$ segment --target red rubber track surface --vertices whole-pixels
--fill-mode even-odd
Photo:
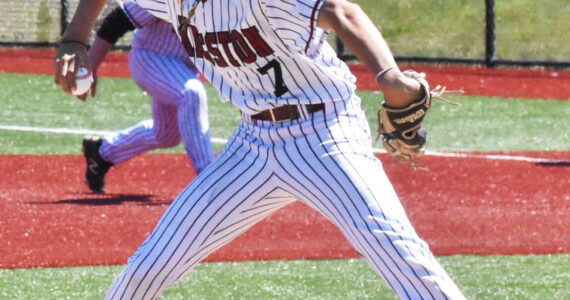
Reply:
[[[0,226],[0,268],[13,268],[124,264],[151,231],[162,214],[174,198],[194,176],[187,158],[184,154],[150,154],[137,157],[111,170],[107,178],[108,195],[92,195],[83,183],[84,159],[79,155],[0,155]],[[541,165],[531,162],[477,158],[447,158],[426,156],[417,163],[430,171],[414,171],[384,155],[379,155],[419,235],[426,240],[436,255],[467,254],[526,254],[561,253],[570,251],[570,205],[570,152],[549,152],[545,153],[514,153],[510,154],[563,160],[557,163]],[[281,259],[316,259],[358,257],[356,253],[336,228],[328,220],[298,201],[283,209],[256,225],[246,233],[208,257],[206,261],[231,261]]]

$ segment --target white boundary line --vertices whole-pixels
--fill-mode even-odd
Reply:
[[[21,126],[3,125],[0,124],[0,130],[15,131],[37,132],[44,133],[42,132],[51,133],[65,134],[88,135],[104,135],[111,134],[117,131],[96,130],[80,129],[58,128],[36,127]],[[225,144],[229,140],[221,138],[211,138],[212,142],[215,143]]]
[[[457,158],[471,158],[482,159],[497,160],[520,161],[536,163],[547,162],[545,163],[560,162],[560,160],[537,158],[522,156],[507,155],[485,154],[464,153],[452,152],[448,152],[426,151],[425,155],[429,156]],[[42,132],[64,134],[91,135],[106,135],[115,132],[114,131],[79,129],[59,128],[33,127],[23,126],[1,125],[0,123],[0,130],[18,131],[37,132]],[[228,139],[212,137],[211,140],[213,143],[224,144],[228,142]],[[374,153],[387,153],[384,149],[373,148]]]
[[[112,131],[102,131],[82,129],[55,128],[38,127],[18,126],[4,125],[0,125],[0,130],[16,131],[39,132],[66,134],[89,135],[104,135],[114,132]]]
[[[561,160],[540,158],[535,158],[531,157],[510,155],[488,154],[479,154],[464,152],[444,152],[430,151],[426,151],[425,156],[445,157],[454,158],[464,158],[481,159],[496,160],[519,161],[535,163],[551,163],[562,162]],[[386,150],[383,149],[373,148],[374,153],[382,153],[387,154]]]

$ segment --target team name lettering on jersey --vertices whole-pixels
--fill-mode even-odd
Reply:
[[[254,26],[245,29],[228,31],[212,32],[200,33],[197,28],[189,23],[188,19],[182,16],[178,16],[179,24],[178,30],[185,48],[189,55],[205,59],[215,66],[224,67],[233,66],[238,68],[242,64],[250,64],[256,61],[258,57],[267,57],[275,52],[261,36],[258,29]],[[194,46],[190,40],[189,35],[191,34]]]

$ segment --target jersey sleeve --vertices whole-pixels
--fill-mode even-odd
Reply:
[[[125,0],[123,6],[127,9],[134,9],[134,14],[140,13],[139,10],[141,10],[151,17],[153,16],[164,20],[170,23],[170,17],[168,11],[168,4],[165,2],[168,0]],[[142,17],[142,21],[146,21],[147,16]]]
[[[121,7],[116,7],[106,16],[105,16],[101,22],[101,25],[97,31],[97,36],[110,43],[115,44],[118,40],[120,38],[129,31],[134,30],[135,28],[133,22],[129,19],[127,15]]]
[[[131,0],[127,0],[122,3],[122,8],[128,18],[135,27],[140,28],[145,26],[155,20],[157,18],[151,14]]]
[[[318,13],[326,0],[262,0],[269,22],[278,36],[291,47],[295,48],[297,51],[301,51],[312,57],[317,54],[321,46],[326,39],[328,32],[317,26]]]

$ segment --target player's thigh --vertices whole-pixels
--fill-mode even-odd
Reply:
[[[205,89],[199,77],[194,70],[189,67],[185,61],[174,57],[166,56],[150,51],[136,50],[132,50],[129,55],[129,63],[133,77],[137,84],[154,98],[172,105],[179,105],[184,101],[188,101],[188,94],[203,92],[205,95]]]
[[[166,144],[171,144],[173,147],[179,143],[181,138],[178,121],[178,107],[164,102],[157,99],[152,99],[151,107],[153,120],[153,128],[156,135],[156,138]]]
[[[333,202],[338,201],[338,205],[344,205],[347,211],[351,212],[350,218],[359,229],[366,231],[372,231],[377,229],[386,230],[405,231],[412,230],[398,197],[392,185],[383,168],[381,161],[374,156],[371,144],[369,129],[366,123],[362,123],[362,118],[348,118],[340,118],[338,123],[328,128],[326,135],[321,132],[320,136],[330,139],[329,142],[320,143],[316,148],[322,147],[325,154],[320,157],[320,163],[326,167],[326,173],[333,177],[332,182],[341,189],[342,193],[334,195],[328,198]]]
[[[319,179],[313,179],[306,186],[303,200],[323,214],[337,226],[358,252],[366,256],[374,257],[384,245],[390,245],[397,240],[404,240],[417,241],[418,245],[423,247],[410,223],[388,178],[382,169],[381,164],[366,157],[353,154],[341,154],[318,161],[313,161],[313,167],[318,170],[318,174],[307,174],[307,176],[317,176]],[[317,169],[316,164],[323,164]],[[388,252],[394,251],[391,247]]]
[[[181,276],[191,270],[193,266],[210,253],[236,237],[266,216],[290,202],[289,198],[279,197],[279,201],[267,202],[268,195],[275,194],[275,188],[267,179],[272,177],[272,172],[264,169],[266,158],[263,153],[259,154],[246,150],[242,144],[229,147],[193,181],[183,191],[166,211],[154,231],[137,252],[130,262],[135,277],[139,273],[161,278]]]
[[[396,194],[378,159],[373,156],[367,129],[355,120],[327,121],[327,126],[315,126],[318,130],[314,132],[305,132],[305,137],[288,143],[282,159],[284,174],[292,189],[302,200],[322,213],[338,226],[357,249],[362,250],[364,245],[353,244],[375,238],[375,232],[402,232],[406,234],[413,231]]]

